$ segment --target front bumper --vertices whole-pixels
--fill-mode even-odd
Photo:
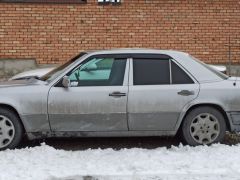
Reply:
[[[227,115],[229,120],[230,130],[229,128],[230,132],[240,132],[240,112],[228,112]]]

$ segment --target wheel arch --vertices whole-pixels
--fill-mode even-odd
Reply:
[[[198,103],[200,104],[195,104],[189,107],[184,114],[181,119],[181,123],[180,124],[177,128],[177,132],[179,132],[179,130],[180,130],[184,120],[187,115],[193,110],[200,107],[205,107],[207,106],[212,107],[216,109],[222,114],[224,118],[226,123],[226,127],[228,131],[231,130],[231,126],[229,118],[226,112],[223,107],[217,104],[211,103]]]
[[[16,109],[16,108],[11,105],[2,103],[0,103],[0,108],[7,109],[15,113],[18,117],[23,128],[24,132],[25,133],[26,133],[26,129],[21,117],[20,116],[20,115]]]

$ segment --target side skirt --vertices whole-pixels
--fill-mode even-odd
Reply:
[[[54,137],[96,137],[135,137],[140,136],[138,137],[151,136],[174,136],[176,133],[176,131],[116,131],[110,132],[112,131],[104,132],[53,132],[47,131],[45,132],[28,132],[27,135],[30,141],[31,140],[36,139],[40,139]]]

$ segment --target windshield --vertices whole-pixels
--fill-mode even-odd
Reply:
[[[207,64],[206,64],[200,60],[192,56],[191,57],[191,58],[202,65],[213,73],[220,77],[221,79],[225,79],[224,80],[229,78],[230,77],[225,74],[219,71],[212,67]]]
[[[68,61],[62,65],[54,69],[40,78],[39,79],[43,81],[51,81],[57,77],[70,65],[78,59],[84,55],[88,53],[85,52],[82,52],[76,56]]]

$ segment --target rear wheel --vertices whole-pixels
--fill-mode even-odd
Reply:
[[[14,112],[7,109],[0,109],[0,150],[16,148],[19,144],[22,138],[23,132],[23,128],[18,117]]]
[[[206,144],[208,145],[213,143],[220,142],[223,140],[225,134],[226,128],[226,124],[223,115],[216,109],[212,107],[206,107],[208,106],[204,107],[200,107],[193,110],[188,114],[184,120],[182,127],[182,135],[183,139],[187,144],[195,146],[196,145]]]

